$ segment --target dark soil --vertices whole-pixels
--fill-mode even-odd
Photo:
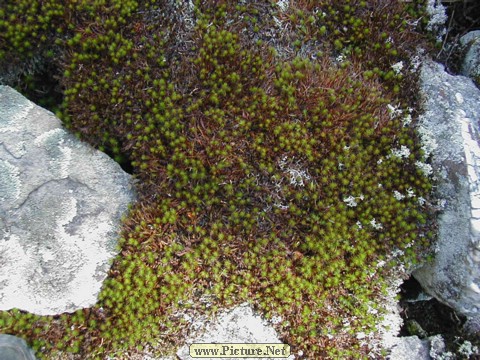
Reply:
[[[462,329],[467,317],[457,313],[451,308],[441,303],[434,298],[427,300],[417,300],[421,294],[425,295],[421,286],[412,276],[401,286],[401,295],[400,306],[402,310],[401,315],[404,321],[400,336],[409,336],[416,335],[420,338],[424,338],[436,335],[442,335],[446,345],[446,350],[454,354],[458,353],[458,348],[463,344],[465,340],[469,340],[475,345],[479,346],[478,341],[469,338]],[[418,324],[423,332],[413,331],[411,325],[414,320]],[[469,359],[480,359],[480,356],[477,355]],[[465,357],[458,357],[459,360]]]
[[[464,50],[460,45],[460,38],[471,31],[480,30],[480,1],[476,0],[463,0],[465,1],[448,2],[442,3],[446,7],[446,11],[448,16],[447,32],[441,50],[438,54],[438,58],[437,60],[445,64],[447,70],[454,74],[458,74],[464,55]]]
[[[427,336],[432,336],[438,334],[443,334],[445,339],[450,338],[452,339],[461,332],[462,326],[466,319],[461,315],[456,314],[454,310],[435,299],[416,301],[422,291],[421,285],[412,277],[403,284],[401,290],[402,298],[400,305],[403,310],[402,316],[405,322],[401,332],[402,337],[411,335],[407,329],[406,325],[410,320],[415,320],[427,334]]]
[[[19,85],[15,86],[16,90],[20,92],[31,101],[40,106],[55,113],[59,108],[63,100],[63,95],[57,80],[52,74],[56,73],[51,69],[47,68],[42,71],[31,75],[26,75]]]
[[[463,0],[465,1],[449,2],[444,3],[450,21],[448,26],[450,36],[463,35],[471,31],[480,29],[480,2],[477,0]]]

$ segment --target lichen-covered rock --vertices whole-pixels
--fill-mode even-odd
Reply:
[[[480,150],[479,144],[480,93],[471,80],[462,76],[450,76],[441,65],[425,59],[421,74],[421,84],[425,110],[419,121],[419,130],[426,153],[432,155],[432,166],[438,181],[438,197],[444,209],[439,217],[438,237],[434,261],[415,271],[414,275],[426,291],[442,302],[449,305],[459,312],[469,316],[479,315],[480,307]]]
[[[428,340],[422,340],[415,336],[408,337],[399,338],[397,345],[393,348],[388,358],[392,360],[408,360],[412,359],[421,360],[431,360],[429,353],[429,344]]]
[[[443,335],[436,335],[428,338],[429,344],[429,354],[432,360],[446,360],[453,359],[453,354],[450,352],[446,351],[446,347],[445,342],[442,336]]]
[[[480,30],[470,32],[463,36],[460,40],[461,45],[465,48],[465,56],[462,63],[461,68],[461,72],[462,74],[471,78],[479,84],[480,82]]]
[[[477,316],[468,318],[466,322],[464,323],[462,331],[468,336],[478,341],[480,341],[480,315]]]
[[[63,129],[59,120],[51,113],[37,106],[9,87],[0,86],[0,310],[16,308],[43,315],[74,311],[94,304],[110,265],[111,258],[116,254],[119,221],[134,197],[130,175],[123,172],[119,165],[104,154],[83,143]]]
[[[412,359],[419,360],[443,360],[454,359],[453,354],[449,352],[446,352],[445,343],[441,335],[436,335],[425,339],[421,339],[417,336],[399,337],[397,344],[392,350],[387,359],[392,360],[408,360]]]
[[[196,332],[177,353],[178,358],[184,360],[191,359],[189,353],[190,345],[196,343],[239,344],[243,344],[247,343],[252,344],[282,344],[276,332],[271,325],[270,325],[258,315],[254,313],[251,307],[247,304],[243,304],[228,311],[221,313],[213,323],[202,323],[200,327]],[[287,359],[294,359],[295,355],[290,355]],[[191,321],[193,322],[192,328],[194,328],[195,321]]]
[[[15,336],[4,334],[0,334],[0,359],[5,360],[37,360],[31,349],[26,344],[25,340]]]

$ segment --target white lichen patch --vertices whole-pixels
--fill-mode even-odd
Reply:
[[[106,213],[98,217],[91,217],[83,219],[78,236],[82,239],[80,250],[83,262],[81,268],[79,268],[72,291],[72,296],[77,299],[81,299],[83,303],[87,304],[91,302],[100,291],[103,280],[107,277],[108,267],[105,267],[103,272],[98,270],[99,264],[106,264],[115,254],[115,249],[102,244],[103,239],[110,237],[114,230],[113,226]],[[96,281],[84,280],[91,278],[94,273]],[[69,235],[67,235],[75,239],[77,235]]]
[[[65,130],[64,130],[60,128],[57,128],[53,129],[43,133],[35,138],[34,143],[36,146],[41,147],[48,147],[52,145],[57,145],[62,143],[64,138],[66,134]]]
[[[387,104],[387,109],[390,115],[390,119],[391,117],[392,119],[402,114],[403,112],[403,111],[399,106],[395,106],[391,104]]]
[[[60,147],[60,152],[64,155],[58,161],[59,178],[63,178],[61,179],[67,178],[69,174],[70,166],[72,159],[72,149],[69,147]]]
[[[289,160],[285,155],[278,163],[279,168],[288,176],[289,183],[294,186],[298,186],[302,187],[311,180],[311,176],[309,175],[307,170],[301,168],[299,164]]]
[[[404,265],[399,265],[396,271],[399,275],[390,278],[386,292],[381,302],[384,313],[378,326],[378,331],[380,338],[380,342],[373,341],[369,344],[372,350],[370,354],[371,358],[384,358],[380,355],[384,349],[390,350],[397,344],[399,340],[398,336],[403,324],[403,320],[400,314],[400,309],[398,305],[397,295],[400,291],[400,287],[403,282],[401,275],[405,273]],[[378,312],[373,307],[370,313],[375,314]]]
[[[346,204],[347,206],[352,207],[356,207],[358,204],[357,200],[361,200],[360,201],[364,200],[364,196],[365,195],[361,194],[357,197],[353,197],[355,196],[349,195],[349,196],[344,198],[343,200]]]
[[[278,2],[277,0],[277,5],[279,8],[281,12],[286,12],[288,10],[289,6],[289,1],[287,0],[279,0]]]
[[[410,156],[411,152],[409,148],[404,145],[403,145],[399,148],[401,149],[392,149],[391,152],[390,156],[392,156],[403,159],[403,158],[407,158]]]
[[[412,122],[412,118],[410,114],[408,114],[403,118],[402,122],[405,127],[410,125]]]
[[[383,229],[383,227],[382,223],[378,222],[374,217],[370,222],[370,224],[374,229],[379,230]]]
[[[402,70],[404,67],[404,65],[402,61],[399,61],[391,66],[392,70],[398,75],[401,74]]]
[[[410,64],[412,71],[412,72],[416,72],[419,68],[422,63],[421,57],[418,55],[414,55],[410,60]]]
[[[446,24],[448,20],[445,7],[439,1],[435,0],[428,0],[427,7],[426,6],[427,13],[431,16],[427,25],[427,30],[434,33],[437,37],[437,41],[441,41],[442,37],[446,32]]]
[[[33,103],[27,100],[21,107],[15,107],[15,112],[8,106],[0,105],[0,133],[11,132],[15,133],[19,131],[23,128],[24,122],[23,120],[28,116],[29,112],[33,109],[34,105]]]
[[[430,349],[429,354],[432,360],[453,360],[457,358],[453,355],[453,353],[445,351],[445,343],[443,338],[442,335],[434,335],[429,339],[430,341]]]
[[[421,140],[421,147],[424,153],[425,153],[425,157],[429,157],[438,147],[437,141],[435,140],[435,136],[430,130],[423,126],[419,126],[417,129],[417,132]]]
[[[14,308],[18,308],[22,309],[27,308],[32,302],[31,295],[24,289],[28,289],[27,276],[32,275],[32,256],[22,245],[21,239],[17,235],[10,234],[0,240],[0,284],[2,284],[0,295],[1,302],[0,305],[0,310],[6,310]],[[13,272],[8,264],[16,264]],[[11,294],[8,296],[3,296],[6,294]]]
[[[402,194],[398,191],[396,189],[393,193],[394,198],[399,201],[404,199],[405,197],[406,196]]]
[[[337,61],[337,62],[341,64],[341,63],[345,62],[347,58],[345,54],[341,54],[339,55],[334,59]]]
[[[309,181],[311,179],[307,172],[303,170],[291,169],[287,169],[290,179],[290,183],[291,185],[303,187],[305,185],[305,181]]]
[[[470,341],[465,340],[463,344],[459,347],[458,352],[467,358],[469,358],[474,355],[479,355],[479,351],[478,347],[473,345]]]
[[[352,207],[356,207],[358,205],[356,201],[355,197],[351,196],[349,196],[343,199],[347,206]]]
[[[411,198],[416,196],[414,190],[412,188],[408,188],[407,191],[407,195],[410,199]]]
[[[189,31],[193,30],[196,22],[194,12],[195,6],[192,0],[183,1],[182,2],[176,1],[171,1],[171,6],[178,12],[183,23]],[[177,31],[176,33],[178,36],[181,32]]]
[[[83,216],[81,222],[76,231],[73,232],[67,228],[75,219],[79,215],[78,203],[75,198],[67,198],[61,212],[62,215],[57,217],[55,229],[55,237],[68,251],[72,256],[65,260],[63,266],[70,270],[75,269],[76,276],[69,286],[68,290],[69,296],[75,298],[77,302],[87,304],[92,301],[93,294],[99,294],[103,279],[107,276],[106,270],[102,279],[98,279],[98,266],[103,263],[114,255],[113,251],[109,251],[102,242],[113,230],[113,225],[104,213],[97,216]],[[92,275],[97,273],[97,281],[90,281]]]
[[[19,176],[20,172],[18,168],[9,162],[5,160],[0,160],[0,201],[14,201],[18,200],[20,195],[21,189],[21,182]]]
[[[72,197],[68,197],[62,204],[62,210],[61,212],[62,216],[57,219],[56,224],[56,231],[62,233],[62,236],[64,231],[64,227],[70,223],[74,218],[77,214],[77,200]]]
[[[46,150],[49,156],[49,169],[56,178],[63,179],[67,177],[69,173],[69,169],[72,158],[72,149],[65,145],[65,137],[67,134],[62,128],[56,128],[41,134],[34,140],[34,144],[39,147]]]
[[[416,161],[415,166],[419,169],[427,176],[429,176],[433,174],[433,169],[431,165],[420,161]]]

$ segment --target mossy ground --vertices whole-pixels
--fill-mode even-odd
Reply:
[[[0,62],[17,63],[32,57],[44,58],[60,67],[64,100],[58,114],[70,129],[98,148],[112,152],[118,161],[131,158],[140,197],[125,221],[119,252],[95,307],[60,316],[42,317],[15,310],[0,312],[0,331],[25,337],[41,356],[48,358],[59,352],[76,353],[82,358],[101,358],[107,355],[132,353],[160,344],[165,351],[176,348],[189,325],[177,315],[183,311],[214,313],[218,308],[248,301],[267,317],[281,316],[277,329],[296,354],[300,349],[306,358],[366,358],[371,350],[359,333],[374,339],[389,272],[401,261],[411,263],[428,247],[432,234],[426,202],[432,189],[429,180],[417,165],[425,160],[413,126],[417,110],[415,76],[408,60],[421,38],[412,24],[422,16],[421,5],[399,1],[298,1],[284,9],[270,1],[69,1],[7,1],[0,13]],[[400,258],[389,258],[395,249],[405,252]]]

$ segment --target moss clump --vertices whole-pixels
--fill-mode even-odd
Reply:
[[[0,41],[0,60],[16,58],[14,56],[25,57],[31,57],[40,49],[48,44],[56,35],[64,31],[62,19],[66,13],[65,8],[60,1],[53,0],[47,1],[5,1],[0,10],[0,30],[2,34]]]
[[[394,2],[383,26],[385,12],[373,1],[351,1],[341,5],[331,1],[314,3],[303,1],[285,11],[270,3],[247,4],[222,1],[197,1],[192,8],[165,1],[135,2],[81,2],[82,14],[71,19],[70,36],[57,38],[65,50],[62,60],[64,99],[60,115],[67,126],[99,148],[131,157],[141,198],[125,222],[120,253],[103,288],[97,306],[57,318],[33,318],[14,311],[0,313],[4,331],[19,334],[33,341],[44,337],[45,343],[32,343],[42,356],[59,350],[78,353],[85,358],[137,351],[158,342],[174,347],[187,325],[178,319],[178,312],[206,311],[248,300],[268,317],[281,316],[278,328],[284,340],[310,358],[365,358],[370,350],[355,334],[375,332],[378,321],[371,310],[378,308],[390,265],[378,266],[395,248],[405,252],[404,261],[412,262],[429,245],[430,229],[421,200],[428,197],[432,185],[414,164],[424,160],[414,130],[407,120],[416,115],[407,109],[416,105],[408,69],[391,68],[407,55],[411,44],[420,38],[405,22],[412,16],[405,2]]]

